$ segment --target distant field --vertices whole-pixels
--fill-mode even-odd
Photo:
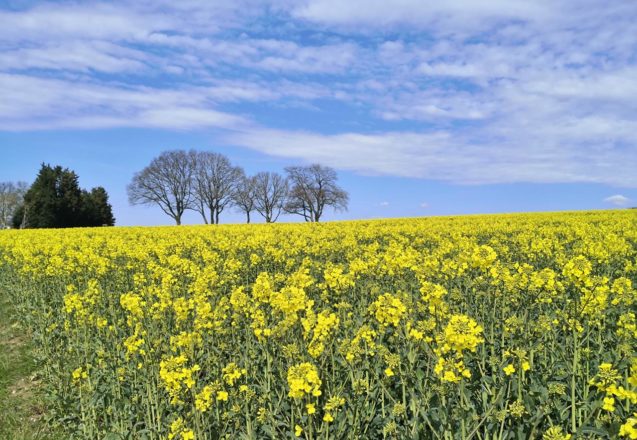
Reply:
[[[31,330],[48,412],[73,438],[236,439],[286,438],[325,439],[380,438],[545,439],[637,437],[637,212],[622,211],[475,216],[306,224],[0,231],[0,295],[8,298],[25,326]]]

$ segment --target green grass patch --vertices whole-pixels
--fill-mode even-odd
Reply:
[[[13,440],[39,440],[62,439],[63,437],[48,425],[46,410],[37,375],[37,365],[26,330],[22,327],[8,299],[0,293],[0,439]]]

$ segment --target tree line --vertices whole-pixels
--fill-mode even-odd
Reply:
[[[233,165],[226,156],[215,152],[175,150],[163,152],[141,171],[135,174],[127,188],[129,201],[133,205],[157,205],[180,226],[185,210],[194,210],[201,215],[204,223],[218,224],[222,212],[231,207],[245,214],[247,223],[251,222],[251,213],[255,212],[262,216],[267,223],[275,222],[282,213],[300,215],[306,222],[318,222],[323,215],[325,208],[330,207],[338,211],[348,209],[349,194],[337,185],[338,176],[334,169],[317,164],[306,166],[293,166],[285,168],[285,176],[275,172],[261,172],[249,177],[241,167]]]
[[[33,184],[5,182],[0,183],[0,228],[56,228],[75,227],[112,226],[115,222],[111,206],[108,201],[108,195],[104,187],[94,187],[90,191],[80,188],[78,175],[67,168],[42,164]]]

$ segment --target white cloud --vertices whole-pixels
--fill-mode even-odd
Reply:
[[[553,10],[550,2],[542,0],[531,2],[520,0],[494,0],[488,1],[466,0],[450,0],[443,2],[432,2],[425,4],[418,0],[395,0],[391,2],[380,0],[351,0],[347,1],[331,0],[310,0],[295,8],[293,14],[300,18],[330,25],[355,26],[381,26],[408,25],[420,28],[432,27],[440,21],[447,25],[454,25],[474,28],[483,25],[485,21],[491,22],[503,19],[526,20],[538,20],[547,18]]]
[[[31,41],[75,39],[145,40],[152,34],[158,32],[181,32],[188,30],[193,33],[209,33],[239,25],[238,15],[249,21],[255,13],[262,13],[262,7],[256,7],[254,1],[244,0],[237,2],[230,2],[213,0],[204,2],[196,1],[171,2],[165,1],[146,1],[128,2],[117,0],[107,4],[103,2],[76,2],[72,1],[44,2],[31,8],[16,10],[0,10],[0,37],[7,41]]]
[[[374,134],[365,134],[352,132],[329,135],[305,131],[275,130],[258,127],[253,127],[247,130],[237,130],[223,136],[222,140],[227,143],[257,150],[270,155],[323,163],[341,169],[346,169],[368,174],[415,177],[469,184],[524,182],[537,183],[580,182],[602,183],[637,188],[637,178],[633,170],[637,159],[637,150],[584,151],[577,145],[562,146],[553,144],[540,145],[528,144],[523,139],[524,145],[509,143],[509,139],[485,143],[446,131],[424,133],[414,132],[389,132]]]
[[[387,201],[382,201],[384,202],[380,202],[379,205],[381,207],[387,207],[391,204]]]
[[[141,51],[130,49],[104,42],[79,42],[73,41],[60,44],[47,45],[43,47],[31,48],[21,48],[0,53],[0,64],[6,69],[13,69],[20,70],[32,68],[47,69],[62,69],[76,71],[87,71],[91,70],[110,73],[140,71],[148,68],[143,61],[150,58]]]
[[[163,128],[190,129],[195,129],[205,127],[219,127],[226,128],[244,125],[248,122],[245,119],[238,116],[210,109],[202,108],[192,108],[179,106],[173,107],[156,108],[143,111],[138,116],[139,121],[138,124],[152,127]]]
[[[131,3],[118,0],[108,3],[67,2],[43,3],[17,10],[0,9],[0,130],[126,127],[154,127],[181,130],[208,128],[224,130],[222,139],[272,155],[322,162],[356,172],[427,178],[466,183],[535,182],[595,182],[627,187],[637,187],[637,119],[637,62],[634,55],[636,11],[633,3],[619,0],[537,0],[452,0],[424,6],[420,0],[381,1],[287,0],[225,2],[221,0],[173,2],[143,0]],[[312,109],[310,116],[292,113],[297,109]]]
[[[172,129],[225,128],[238,128],[250,123],[251,117],[223,111],[218,108],[222,103],[250,102],[274,102],[287,99],[300,101],[332,97],[337,91],[319,84],[309,83],[303,84],[291,83],[287,80],[267,81],[223,80],[209,80],[210,84],[169,89],[144,86],[129,86],[119,83],[103,83],[91,81],[83,76],[72,76],[68,79],[54,79],[22,74],[6,74],[0,73],[0,130],[20,131],[37,129],[131,127],[152,127]]]
[[[421,202],[419,206],[424,209],[429,208],[430,205],[426,202]]]
[[[610,203],[616,206],[627,206],[630,201],[630,199],[622,195],[618,194],[616,195],[610,196],[604,199],[604,202]]]
[[[217,110],[207,97],[205,88],[187,88],[179,90],[165,90],[146,87],[128,87],[100,85],[78,81],[46,79],[20,75],[9,75],[0,73],[0,94],[4,99],[0,101],[0,129],[9,130],[25,130],[59,128],[155,127],[160,128],[189,129],[209,127],[234,128],[250,124],[247,118]]]
[[[258,60],[253,62],[253,66],[267,70],[283,72],[303,72],[330,73],[343,71],[347,68],[352,66],[356,58],[357,49],[356,45],[350,43],[348,44],[337,44],[312,47],[301,47],[294,45],[287,50],[283,51],[279,51],[274,55],[268,55]]]
[[[449,134],[444,132],[427,134],[405,132],[387,133],[375,135],[356,133],[345,133],[333,135],[327,135],[311,132],[276,130],[260,128],[243,131],[233,131],[223,137],[224,141],[234,145],[250,148],[275,156],[297,158],[312,162],[319,162],[342,169],[347,169],[372,174],[381,174],[411,177],[420,177],[424,169],[432,169],[446,161],[443,151],[449,146]],[[441,175],[445,172],[438,168]]]
[[[162,69],[177,68],[195,70],[224,63],[275,72],[304,72],[331,73],[341,71],[352,65],[357,54],[357,47],[353,42],[304,45],[286,39],[264,38],[250,38],[243,34],[233,38],[218,36],[221,31],[235,27],[241,28],[245,23],[264,11],[267,5],[251,0],[235,2],[121,2],[90,4],[63,2],[54,5],[45,3],[29,9],[14,11],[0,10],[0,38],[8,50],[0,50],[2,70],[35,68],[81,70],[89,68],[107,72],[122,72],[141,68],[144,60],[150,62],[148,68],[160,65]],[[173,52],[170,57],[152,55],[156,50]],[[143,48],[146,52],[130,49],[131,45]],[[169,61],[182,65],[167,67]]]
[[[487,75],[487,72],[477,65],[467,64],[458,64],[441,62],[434,64],[427,63],[425,62],[418,67],[417,71],[425,75],[432,76],[439,76],[462,77],[473,78]]]

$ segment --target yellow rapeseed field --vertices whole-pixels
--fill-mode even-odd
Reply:
[[[377,439],[515,439],[637,438],[637,211],[623,211],[454,217],[334,223],[0,231],[0,279],[37,343],[42,382],[53,418],[67,429],[70,437],[93,439]]]

